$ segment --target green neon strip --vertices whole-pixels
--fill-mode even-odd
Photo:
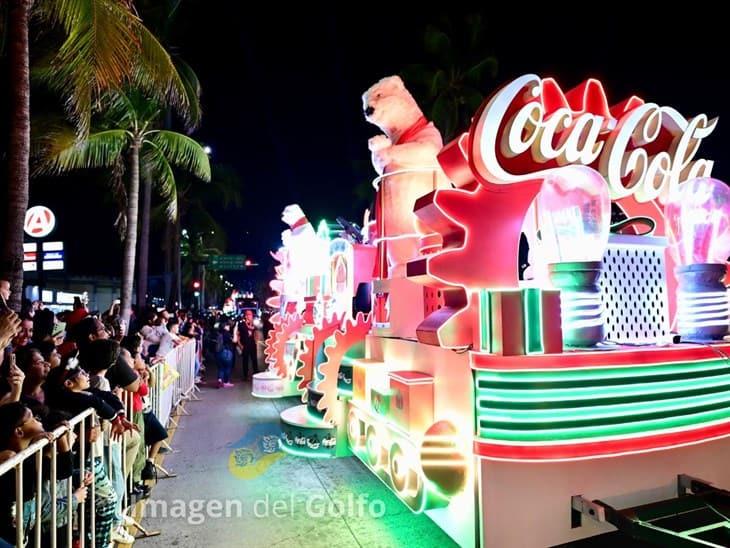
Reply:
[[[601,379],[565,380],[558,378],[550,382],[532,383],[503,381],[495,382],[479,382],[478,391],[482,393],[489,393],[493,390],[514,390],[519,391],[540,389],[545,390],[554,390],[586,387],[593,388],[605,386],[630,385],[659,382],[664,382],[717,377],[726,374],[730,374],[730,367],[725,367],[707,371],[698,371],[672,372],[668,371],[664,374],[631,376]]]
[[[629,397],[635,395],[647,395],[683,392],[692,390],[725,386],[730,386],[730,373],[697,379],[686,379],[673,381],[642,383],[638,382],[630,385],[606,386],[595,386],[584,388],[547,389],[519,390],[492,389],[480,392],[489,396],[478,396],[478,404],[491,401],[498,402],[551,402],[585,400],[601,400],[611,398]]]
[[[491,352],[491,331],[490,327],[491,317],[491,312],[490,293],[484,289],[480,289],[479,294],[480,309],[479,312],[480,334],[480,349],[485,352]]]
[[[606,379],[644,377],[656,375],[671,375],[692,372],[700,372],[726,369],[730,372],[730,367],[725,359],[711,359],[702,361],[661,364],[655,364],[647,366],[638,365],[634,366],[617,368],[593,368],[547,371],[514,371],[496,372],[475,371],[478,390],[485,383],[499,382],[524,383],[547,383],[559,381],[600,380]]]
[[[722,402],[730,402],[730,390],[715,394],[696,396],[659,401],[601,406],[570,408],[566,408],[558,410],[551,409],[523,410],[511,410],[487,409],[479,414],[478,419],[482,420],[521,423],[547,423],[571,420],[587,420],[600,419],[608,417],[617,417],[631,416],[652,411],[666,411],[686,409],[704,405],[710,405]]]
[[[306,411],[309,418],[311,420],[319,423],[318,427],[325,426],[328,428],[335,428],[328,423],[326,423],[323,419],[325,412],[317,410],[316,411],[312,410],[308,404]],[[319,415],[316,413],[322,413]]]
[[[659,402],[665,400],[679,399],[703,395],[721,393],[729,388],[724,385],[706,388],[690,390],[683,392],[673,392],[658,394],[645,394],[637,393],[636,395],[602,399],[598,401],[591,399],[558,401],[546,403],[538,400],[529,402],[489,401],[485,398],[477,402],[477,412],[484,410],[495,409],[528,410],[575,408],[582,407],[587,408],[601,406],[646,402]]]
[[[703,424],[715,421],[724,421],[730,419],[730,409],[726,406],[719,410],[675,417],[633,422],[616,425],[605,425],[588,427],[557,429],[548,429],[536,431],[529,431],[505,429],[483,428],[478,429],[480,437],[495,440],[529,442],[561,441],[602,437],[626,435],[640,433],[649,433],[656,430],[662,430]]]
[[[542,307],[541,303],[542,297],[542,293],[540,289],[536,288],[528,288],[524,290],[522,295],[524,310],[525,339],[526,349],[528,354],[539,353],[544,353],[542,326]]]
[[[711,524],[684,531],[678,534],[681,536],[686,538],[690,538],[694,535],[715,529],[720,528],[726,528],[730,527],[727,521],[722,521],[724,522]]]
[[[727,401],[715,402],[692,406],[682,409],[660,409],[649,407],[642,412],[625,415],[607,415],[590,419],[582,418],[566,419],[562,421],[545,423],[537,421],[520,422],[495,420],[489,416],[480,418],[480,427],[485,428],[521,430],[537,430],[553,428],[565,429],[606,425],[617,425],[635,422],[666,418],[673,418],[679,415],[696,414],[703,412],[716,411],[730,408]]]

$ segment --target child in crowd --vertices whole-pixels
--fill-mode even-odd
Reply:
[[[14,545],[16,538],[16,527],[22,527],[22,537],[27,538],[28,533],[36,523],[36,513],[34,496],[37,473],[35,458],[25,459],[23,466],[23,519],[20,525],[16,519],[15,512],[15,474],[6,473],[0,477],[0,538]],[[46,439],[51,443],[54,439],[52,433],[46,432],[41,422],[26,405],[19,401],[0,406],[0,452],[4,461],[26,449],[34,442]],[[71,477],[73,465],[68,436],[64,436],[58,440],[58,449],[56,457],[56,480],[62,480]],[[43,459],[42,472],[45,478],[50,477],[50,455],[46,454]]]
[[[154,465],[154,460],[159,452],[163,442],[168,436],[167,431],[146,403],[144,397],[148,395],[151,379],[148,368],[141,355],[142,339],[138,334],[122,339],[122,346],[128,350],[135,369],[142,379],[140,389],[134,396],[135,424],[141,423],[141,430],[144,434],[145,447],[149,447],[149,454],[141,453],[142,457],[140,461],[135,462],[135,475],[139,472],[139,480],[146,480],[155,479],[156,469]]]

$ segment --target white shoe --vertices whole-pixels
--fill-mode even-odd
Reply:
[[[111,537],[112,541],[122,544],[133,544],[136,538],[130,534],[126,530],[122,525],[112,530]]]

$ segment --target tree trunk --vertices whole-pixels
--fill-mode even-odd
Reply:
[[[151,183],[149,173],[146,172],[141,182],[143,190],[139,250],[139,257],[137,287],[137,304],[139,311],[146,305],[147,301],[149,258],[149,245],[151,197]]]
[[[9,104],[10,112],[10,131],[8,157],[8,184],[6,198],[6,217],[4,235],[2,246],[2,265],[0,269],[0,277],[9,280],[12,292],[9,305],[16,311],[20,310],[23,286],[23,238],[25,214],[28,206],[29,180],[30,119],[29,106],[30,95],[29,74],[28,25],[31,0],[11,0],[9,4],[8,21],[8,50],[9,80],[11,87]]]
[[[129,326],[135,267],[135,257],[138,222],[139,188],[140,182],[139,162],[140,142],[136,137],[130,150],[130,180],[128,194],[127,217],[127,227],[124,245],[121,296],[121,319]]]
[[[173,232],[174,222],[167,220],[165,224],[164,251],[165,260],[164,261],[164,273],[165,295],[165,300],[166,306],[170,306],[173,292],[172,289],[172,282],[174,269],[173,264],[173,249],[174,245],[173,236]]]

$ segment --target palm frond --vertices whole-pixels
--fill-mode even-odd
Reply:
[[[227,238],[225,230],[211,213],[199,203],[191,204],[188,221],[185,222],[190,226],[190,231],[194,233],[201,233],[205,234],[204,239],[198,240],[193,240],[193,252],[198,252],[202,254],[222,254],[225,250],[227,246]]]
[[[203,148],[198,142],[187,136],[176,132],[165,130],[155,131],[145,139],[159,148],[169,162],[190,172],[199,178],[205,181],[210,181],[211,175],[211,171],[209,159]]]
[[[202,111],[200,99],[202,89],[197,75],[189,64],[176,56],[172,59],[183,83],[188,102],[188,129],[192,130],[199,126],[202,116]]]
[[[170,55],[152,33],[140,23],[137,29],[141,45],[140,56],[134,68],[132,83],[158,100],[165,105],[169,105],[178,113],[189,128],[194,127],[196,123],[191,113],[195,108],[191,109],[190,99],[186,85]]]
[[[454,66],[455,62],[452,40],[446,32],[432,25],[428,25],[424,34],[424,46],[425,50],[436,58],[439,59],[444,68],[449,69]]]
[[[62,114],[48,114],[44,113],[43,115],[34,114],[31,119],[31,126],[30,157],[33,167],[33,173],[35,173],[35,169],[38,162],[42,162],[52,149],[58,150],[72,146],[75,141],[76,136],[73,128],[65,119]]]
[[[139,90],[132,88],[127,88],[119,90],[105,94],[101,99],[100,103],[104,112],[101,122],[113,127],[128,129],[136,133],[141,133],[143,128],[157,125],[160,121],[161,107],[159,102]]]
[[[31,66],[30,67],[30,78],[32,84],[39,82],[46,85],[53,80],[56,73],[53,63],[56,53],[55,51],[46,53],[44,55],[35,57]]]
[[[53,70],[44,75],[43,81],[66,98],[66,110],[77,124],[82,135],[89,131],[93,102],[103,91],[118,88],[129,78],[130,71],[140,53],[140,35],[141,21],[133,14],[125,0],[55,0],[51,2],[43,2],[40,12],[45,20],[52,25],[60,25],[67,35],[53,62]]]
[[[81,135],[89,131],[92,113],[98,108],[96,101],[106,92],[119,89],[126,84],[132,84],[165,105],[173,107],[190,129],[195,128],[200,122],[199,82],[189,66],[175,63],[169,53],[133,12],[129,0],[54,0],[40,3],[39,12],[46,23],[62,27],[67,37],[54,59],[50,70],[37,70],[36,77],[66,99],[65,109],[77,125]]]
[[[137,129],[139,120],[137,114],[137,110],[134,105],[127,92],[123,90],[115,90],[105,94],[100,99],[100,106],[103,111],[103,115],[100,120],[101,124],[117,128],[124,128],[132,130]]]
[[[174,221],[177,217],[178,213],[177,192],[175,176],[172,167],[158,146],[151,142],[146,141],[143,147],[141,160],[144,166],[143,172],[157,188],[163,200],[165,208],[165,215],[170,221]]]
[[[42,150],[42,156],[38,166],[37,173],[46,173],[57,174],[67,172],[75,169],[107,167],[112,167],[121,155],[128,141],[128,133],[123,130],[115,129],[90,134],[81,140],[75,139],[73,133],[68,130],[49,135]]]
[[[233,167],[223,164],[215,164],[213,167],[210,188],[205,187],[205,193],[203,199],[210,195],[212,201],[222,204],[225,209],[231,206],[240,207],[242,202],[241,195],[241,180]]]
[[[465,77],[468,82],[479,89],[483,89],[488,83],[496,77],[498,70],[498,62],[495,56],[487,56],[471,67],[465,72]]]

